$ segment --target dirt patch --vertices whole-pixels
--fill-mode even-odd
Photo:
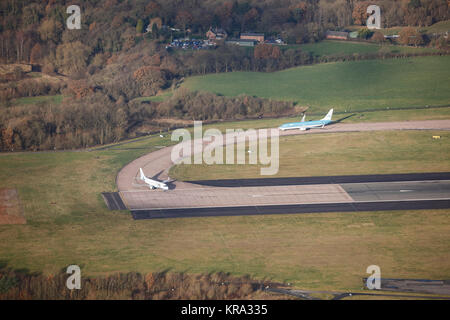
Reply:
[[[19,199],[17,189],[0,189],[0,225],[13,224],[26,224],[26,220],[23,215],[22,212]]]

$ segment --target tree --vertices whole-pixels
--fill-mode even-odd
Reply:
[[[38,43],[36,43],[31,50],[30,58],[30,62],[31,64],[35,64],[41,61],[42,53],[42,49],[40,44]]]
[[[187,26],[191,23],[193,18],[191,14],[189,12],[185,11],[181,11],[177,14],[176,19],[177,25],[181,27],[183,31],[186,31]]]
[[[23,8],[22,19],[22,25],[26,26],[31,25],[38,23],[41,17],[41,13],[42,11],[40,6],[36,3],[33,3]]]
[[[241,30],[244,30],[245,28],[250,29],[254,28],[254,27],[259,16],[258,10],[254,8],[253,8],[247,12],[244,16],[242,25]]]
[[[149,15],[150,17],[154,17],[158,15],[161,9],[161,7],[157,2],[153,1],[152,1],[146,6],[145,11],[145,13]]]
[[[365,25],[368,16],[367,13],[367,8],[369,5],[369,3],[365,1],[363,2],[358,2],[354,7],[352,15],[353,20],[354,24],[361,25]]]
[[[158,67],[152,66],[143,66],[135,71],[133,74],[133,77],[138,84],[140,89],[140,94],[144,96],[148,96],[156,94],[157,92],[167,84],[168,76],[166,71],[162,70]]]
[[[158,26],[155,22],[152,26],[152,32],[151,30],[153,38],[154,39],[158,39],[159,37],[159,33]]]
[[[144,25],[142,19],[139,19],[137,22],[136,29],[136,33],[140,34],[144,31],[143,30]]]
[[[254,51],[254,55],[255,59],[276,59],[280,58],[281,52],[278,46],[274,46],[269,44],[260,44],[255,47]]]
[[[374,32],[369,29],[367,27],[360,29],[358,32],[358,37],[362,39],[367,39],[371,37]]]
[[[86,46],[79,41],[76,42],[59,45],[56,50],[56,59],[59,69],[64,72],[68,74],[72,74],[84,71],[87,65],[87,61],[91,51],[89,47]]]
[[[414,28],[412,27],[407,27],[402,30],[399,35],[399,42],[404,45],[413,45],[415,46],[422,45],[424,42],[422,35]]]
[[[381,32],[377,31],[375,32],[374,33],[370,39],[373,41],[381,44],[385,42],[385,38],[383,34]]]
[[[41,25],[38,30],[41,38],[44,41],[52,41],[57,44],[59,40],[62,32],[63,28],[62,24],[58,21],[53,19],[46,19]]]

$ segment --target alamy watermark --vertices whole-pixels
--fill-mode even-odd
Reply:
[[[375,290],[380,290],[381,288],[381,270],[379,266],[375,265],[371,265],[367,267],[366,272],[366,273],[370,274],[366,281],[366,285],[368,289],[372,290],[377,289]]]
[[[79,266],[77,265],[70,265],[67,269],[66,273],[71,274],[66,281],[66,287],[70,290],[72,290],[77,289],[77,290],[81,289],[81,270]]]
[[[66,19],[66,24],[68,29],[72,30],[76,29],[77,30],[81,29],[81,10],[79,6],[77,5],[69,5],[71,6],[67,7],[66,13],[71,15]]]
[[[193,140],[190,132],[185,129],[178,129],[173,132],[171,136],[171,141],[183,141],[172,148],[171,159],[174,164],[205,164],[209,165],[218,164],[225,164],[229,165],[236,164],[247,164],[248,157],[248,164],[267,166],[260,169],[260,175],[274,175],[278,173],[279,167],[279,133],[277,129],[261,129],[259,130],[249,129],[245,131],[241,129],[226,129],[225,135],[218,129],[208,129],[203,133],[202,121],[194,121],[194,133]],[[269,140],[270,142],[270,153],[269,150]]]
[[[370,29],[381,29],[381,10],[379,6],[375,5],[370,5],[367,9],[366,13],[371,14],[368,18],[366,22],[366,26]]]

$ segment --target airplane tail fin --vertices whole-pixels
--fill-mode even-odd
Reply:
[[[333,113],[333,109],[330,109],[326,116],[321,120],[331,121]]]
[[[144,180],[145,176],[143,172],[142,168],[140,168],[140,179],[143,180]]]
[[[302,118],[301,122],[305,122],[306,118],[306,114],[304,114]]]

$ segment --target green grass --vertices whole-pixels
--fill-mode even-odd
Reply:
[[[300,45],[301,49],[306,52],[310,52],[316,56],[329,56],[362,54],[389,53],[418,53],[435,52],[438,50],[431,48],[419,48],[391,45],[381,45],[373,43],[369,43],[345,41],[340,41],[327,40],[316,43]]]
[[[448,31],[450,31],[450,20],[445,20],[447,21],[442,21],[432,25],[433,26],[426,27],[424,28],[427,33],[444,33]]]
[[[280,137],[280,168],[277,177],[320,176],[335,175],[378,174],[424,172],[450,172],[450,131],[387,131],[385,132],[337,133],[290,136]],[[200,180],[252,178],[260,177],[260,165],[179,165],[171,169],[170,176],[179,180]],[[432,140],[433,135],[441,135],[441,140]]]
[[[182,86],[192,90],[203,90],[227,96],[236,96],[242,94],[280,100],[296,101],[303,106],[309,106],[311,112],[324,112],[333,106],[337,112],[348,111],[358,111],[370,109],[380,109],[432,105],[447,105],[450,101],[450,72],[450,56],[432,56],[415,58],[359,61],[331,63],[300,67],[272,73],[238,72],[206,75],[188,78]]]
[[[115,190],[115,174],[124,165],[141,155],[171,143],[168,137],[153,136],[104,150],[87,152],[21,153],[0,155],[0,187],[17,187],[27,221],[26,225],[0,226],[0,259],[11,267],[48,273],[55,273],[71,264],[80,264],[83,274],[92,276],[127,271],[147,272],[167,270],[194,273],[222,271],[238,275],[249,274],[257,278],[290,282],[298,287],[308,289],[359,290],[368,264],[379,264],[385,277],[442,279],[450,277],[450,266],[447,259],[450,248],[450,210],[395,212],[227,217],[133,221],[128,213],[107,211],[99,192]],[[434,170],[439,163],[445,169],[448,165],[448,134],[440,141],[429,141],[430,147],[425,144],[432,132],[423,136],[401,132],[397,139],[386,140],[383,135],[371,135],[359,144],[351,144],[354,138],[343,139],[336,136],[326,143],[338,143],[342,146],[338,154],[308,148],[319,139],[328,135],[307,135],[300,141],[286,141],[293,146],[299,143],[306,154],[298,151],[299,161],[309,161],[301,172],[318,173],[307,169],[309,164],[315,162],[315,168],[344,168],[345,150],[352,151],[362,167],[364,146],[374,147],[369,158],[379,160],[385,157],[405,167],[421,160],[424,167]],[[399,155],[394,155],[392,150],[400,146]],[[431,143],[441,144],[438,152]],[[410,161],[397,161],[403,158],[414,157]]]
[[[55,104],[59,104],[61,103],[63,99],[63,95],[49,95],[47,96],[26,97],[18,98],[13,100],[13,105],[25,105],[29,104],[46,103],[50,104],[51,103]]]

